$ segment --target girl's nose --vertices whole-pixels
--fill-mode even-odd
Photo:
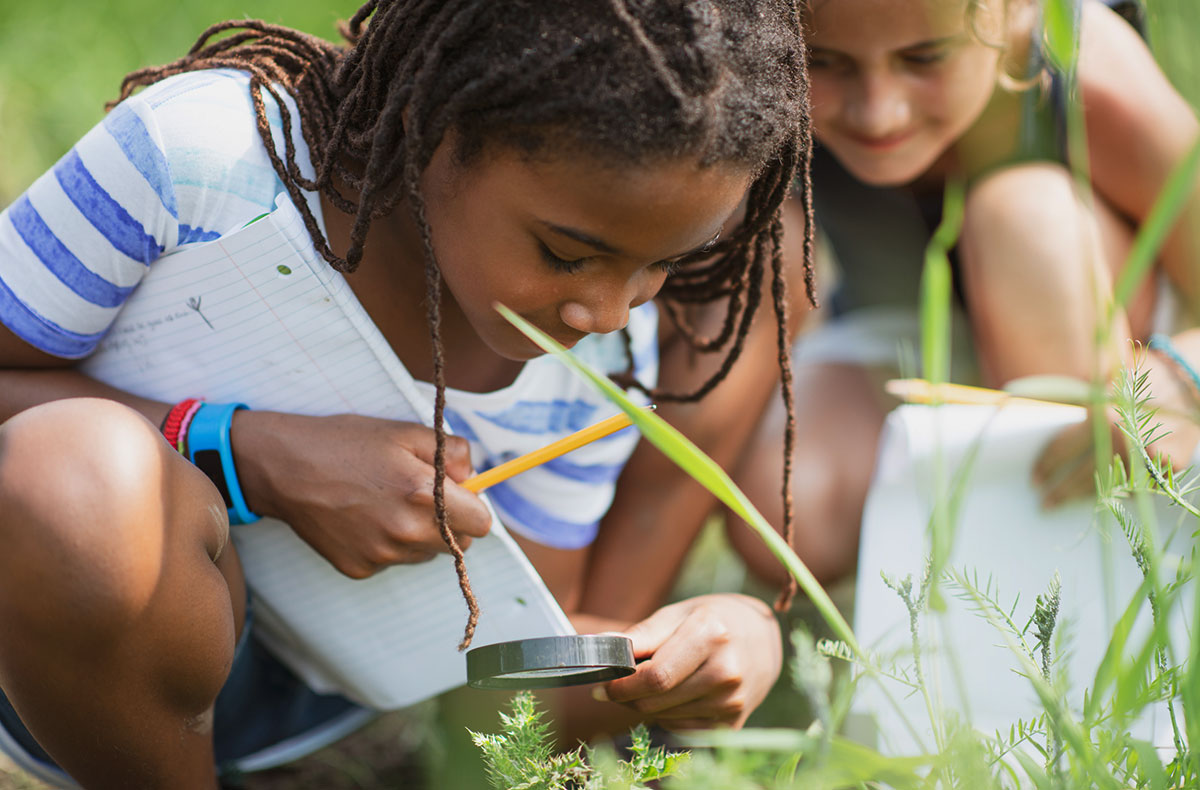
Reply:
[[[893,74],[863,74],[859,89],[846,108],[848,126],[852,131],[864,137],[881,138],[904,131],[912,119],[911,104],[904,85],[900,79]]]
[[[566,301],[560,307],[560,316],[563,322],[573,329],[590,334],[604,334],[622,329],[627,325],[631,305],[623,300],[609,299],[588,299],[590,300]]]
[[[592,334],[603,334],[623,329],[628,323],[630,310],[653,298],[664,278],[659,275],[643,270],[630,281],[618,286],[611,282],[599,283],[588,293],[563,302],[559,308],[561,320],[575,330]]]

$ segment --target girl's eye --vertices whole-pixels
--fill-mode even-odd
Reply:
[[[934,51],[909,53],[904,54],[902,58],[906,63],[916,66],[930,66],[938,64],[942,62],[946,59],[947,54],[945,50],[938,50]]]
[[[808,62],[809,69],[816,70],[825,70],[832,69],[839,65],[836,58],[825,55],[810,55]]]
[[[540,253],[544,261],[555,270],[562,273],[569,274],[577,272],[581,267],[586,258],[582,258],[571,260],[560,257],[551,251],[544,243],[539,240],[538,245]]]
[[[671,259],[657,262],[652,266],[660,271],[665,272],[668,277],[672,275],[678,271],[680,267],[680,259]]]

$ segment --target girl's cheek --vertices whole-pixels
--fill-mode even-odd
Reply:
[[[839,91],[835,86],[829,84],[827,80],[814,78],[810,86],[811,120],[814,127],[819,130],[831,119],[837,116],[841,102]]]

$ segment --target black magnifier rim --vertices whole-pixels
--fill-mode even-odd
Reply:
[[[632,643],[627,636],[607,635],[577,635],[542,637],[485,645],[470,650],[466,653],[468,685],[474,688],[508,690],[535,689],[599,683],[630,675],[635,671]],[[554,675],[526,674],[546,671],[562,671]]]

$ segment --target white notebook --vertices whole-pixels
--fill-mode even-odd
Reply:
[[[284,198],[274,212],[216,241],[183,248],[156,260],[83,370],[90,376],[138,395],[173,402],[196,396],[215,402],[243,401],[255,408],[316,416],[348,413],[430,424],[433,409],[358,302],[342,276],[315,255],[298,211]],[[257,635],[315,690],[339,692],[380,710],[406,706],[466,682],[465,657],[456,649],[468,616],[450,556],[444,554],[428,564],[396,566],[366,580],[353,580],[339,573],[280,520],[266,519],[231,529],[254,599]],[[473,644],[574,632],[531,565],[493,514],[491,535],[473,542],[466,553],[468,572],[482,612]]]
[[[1116,620],[1143,580],[1122,534],[1092,498],[1044,511],[1030,477],[1037,456],[1057,432],[1084,419],[1084,408],[1058,405],[1011,405],[1004,407],[953,404],[940,406],[902,405],[887,418],[873,482],[865,504],[855,599],[854,631],[863,645],[903,667],[912,667],[908,612],[898,595],[884,585],[880,572],[899,580],[910,574],[919,583],[929,549],[927,525],[932,512],[938,454],[949,479],[963,467],[971,470],[961,505],[949,568],[977,575],[981,585],[991,576],[1000,605],[1013,608],[1013,619],[1022,627],[1056,571],[1061,579],[1061,605],[1056,632],[1067,637],[1065,654],[1056,654],[1056,670],[1068,679],[1067,703],[1081,710],[1084,690],[1092,682]],[[944,583],[945,611],[923,618],[921,636],[925,676],[935,705],[989,735],[999,730],[1005,735],[1017,720],[1031,721],[1043,708],[1000,633]],[[883,678],[860,683],[854,709],[873,718],[879,747],[891,754],[918,754],[935,746],[923,696],[898,683]],[[1185,550],[1196,524],[1186,513],[1156,497],[1157,542],[1166,551],[1164,579],[1171,575],[1169,563]],[[1171,727],[1165,706],[1156,702],[1133,724],[1134,735],[1164,748],[1171,745]],[[1186,594],[1169,621],[1175,649],[1186,649],[1190,602]],[[1143,606],[1130,638],[1133,645],[1150,632],[1149,606]],[[899,704],[898,711],[881,692],[881,683]]]

